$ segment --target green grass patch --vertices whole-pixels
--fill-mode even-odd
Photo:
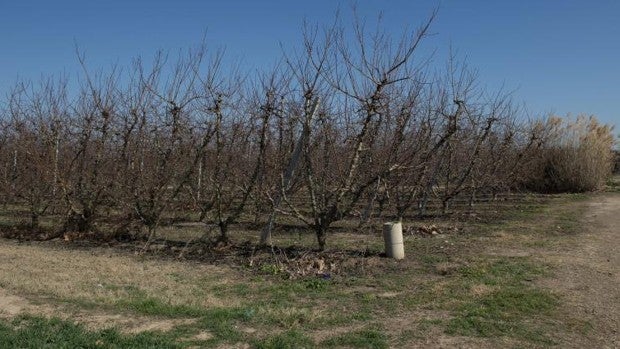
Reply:
[[[550,316],[558,303],[557,297],[547,291],[533,287],[531,282],[549,272],[548,266],[537,263],[525,257],[504,257],[500,258],[482,255],[474,257],[452,273],[448,273],[441,284],[431,281],[421,286],[414,296],[419,300],[418,307],[429,310],[439,310],[452,312],[452,317],[444,319],[436,319],[431,322],[421,322],[417,328],[418,335],[422,335],[428,328],[438,326],[444,329],[445,333],[451,335],[478,337],[510,337],[530,342],[548,344],[552,342],[547,335],[551,327],[544,325],[544,320]]]
[[[196,318],[208,314],[208,310],[200,306],[188,304],[173,304],[148,295],[146,292],[133,285],[125,285],[121,286],[113,285],[103,285],[107,289],[117,291],[118,300],[113,301],[105,298],[95,298],[91,299],[81,298],[64,298],[55,300],[65,306],[92,310],[97,309],[101,309],[114,311],[131,312],[138,314],[150,316],[157,316],[169,318]]]
[[[111,285],[104,286],[112,290],[119,289],[125,297],[115,302],[112,306],[118,308],[135,312],[135,313],[150,316],[158,316],[170,318],[195,318],[212,315],[212,308],[207,309],[200,306],[188,304],[173,304],[149,295],[144,291],[132,285],[119,286]],[[101,304],[105,307],[107,305]]]
[[[205,315],[207,311],[199,307],[182,304],[173,304],[167,303],[155,298],[143,296],[145,297],[131,297],[117,302],[116,305],[121,308],[128,309],[140,314],[152,316],[160,316],[172,318],[189,317],[197,317]]]
[[[312,348],[316,347],[316,346],[312,339],[305,335],[301,332],[297,330],[289,330],[280,334],[274,335],[262,340],[256,341],[254,344],[255,347],[259,349],[293,349]]]
[[[519,220],[530,217],[534,215],[542,213],[546,209],[546,205],[538,203],[528,203],[519,205],[516,209],[509,211],[506,216],[512,220]]]
[[[199,321],[198,325],[202,328],[208,329],[214,336],[214,342],[222,341],[222,340],[233,343],[243,340],[244,336],[238,329],[238,324],[251,321],[256,315],[256,311],[252,308],[212,308],[207,310],[203,317]]]
[[[547,314],[557,306],[558,302],[556,297],[547,292],[525,288],[507,288],[465,303],[459,308],[457,316],[448,322],[446,330],[447,334],[480,337],[489,337],[508,336],[535,342],[539,342],[551,344],[552,342],[545,334],[544,328],[532,321],[537,316]]]
[[[321,343],[321,347],[349,347],[356,348],[379,349],[388,348],[387,337],[386,335],[377,329],[368,328],[363,330],[354,331],[339,335],[328,339]]]
[[[462,267],[459,271],[460,275],[467,281],[474,283],[481,283],[491,286],[499,286],[518,285],[526,281],[531,281],[535,278],[542,276],[547,272],[547,268],[539,264],[536,264],[523,257],[507,257],[495,261],[487,262],[480,262]]]
[[[50,319],[31,316],[21,316],[11,321],[0,321],[0,348],[31,348],[35,349],[46,348],[183,348],[181,344],[175,342],[176,338],[162,333],[146,332],[135,335],[123,335],[113,329],[108,329],[97,331],[89,331],[80,325],[54,318]]]
[[[170,332],[178,336],[185,335],[202,330],[208,330],[213,337],[200,345],[206,345],[213,346],[222,342],[234,343],[245,339],[245,335],[238,330],[240,324],[257,321],[257,309],[250,307],[217,307],[205,308],[187,305],[175,305],[167,303],[152,297],[141,297],[134,294],[132,297],[119,301],[114,304],[100,304],[92,301],[80,300],[71,301],[65,300],[66,304],[73,304],[83,308],[94,309],[103,308],[128,310],[142,315],[172,318],[195,318],[197,322],[187,325],[181,325]]]
[[[487,294],[474,295],[461,291],[461,295],[453,295],[461,299],[457,307],[456,316],[448,321],[445,330],[447,334],[480,337],[496,337],[507,336],[533,342],[550,344],[551,342],[542,323],[538,319],[551,313],[559,303],[558,298],[550,292],[532,287],[528,282],[547,273],[547,268],[532,262],[525,258],[512,257],[489,262],[479,262],[459,269],[461,289],[468,290],[475,285],[487,285],[491,291]]]
[[[606,184],[605,191],[609,192],[616,193],[620,192],[620,176],[616,176],[609,179]]]

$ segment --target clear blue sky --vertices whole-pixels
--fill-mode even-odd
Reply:
[[[67,1],[0,0],[0,94],[4,95],[19,77],[36,80],[42,75],[65,73],[75,78],[78,69],[74,43],[86,52],[88,65],[93,68],[109,67],[114,63],[126,64],[137,55],[151,56],[158,49],[175,51],[197,45],[207,30],[207,45],[226,49],[226,57],[258,68],[271,65],[279,56],[281,43],[286,47],[293,47],[299,39],[302,20],[306,17],[310,22],[329,23],[338,7],[346,14],[352,2],[331,0],[296,1],[240,0],[212,1],[202,0],[145,0]],[[491,87],[505,86],[509,89],[516,89],[515,99],[526,103],[532,112],[581,113],[595,114],[605,122],[620,125],[620,0],[523,0],[519,1],[471,0],[418,1],[412,0],[379,1],[359,0],[357,6],[361,14],[374,19],[379,11],[383,11],[387,30],[398,36],[406,27],[415,27],[439,4],[439,14],[432,30],[436,35],[426,42],[425,51],[437,50],[436,59],[441,60],[450,45],[467,58],[470,65],[479,69],[482,82]]]

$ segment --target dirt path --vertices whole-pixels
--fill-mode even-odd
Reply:
[[[563,296],[563,310],[569,318],[588,322],[592,326],[586,333],[572,332],[560,338],[562,347],[589,348],[620,348],[619,331],[620,327],[620,198],[618,194],[603,194],[594,197],[586,203],[587,207],[585,216],[582,220],[583,231],[573,237],[574,241],[569,242],[568,247],[548,253],[541,257],[546,261],[556,266],[555,276],[545,282],[545,286],[549,287]]]

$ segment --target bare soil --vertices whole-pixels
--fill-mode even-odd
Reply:
[[[579,226],[584,228],[558,249],[539,251],[538,257],[554,266],[555,276],[543,281],[543,285],[562,295],[562,310],[568,317],[585,321],[591,325],[591,329],[584,333],[575,332],[562,334],[564,338],[558,338],[562,347],[583,348],[620,348],[620,340],[619,335],[620,323],[620,196],[616,193],[606,193],[594,197],[586,203],[586,212]]]

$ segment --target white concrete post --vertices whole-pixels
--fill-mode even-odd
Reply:
[[[404,244],[402,230],[402,223],[397,222],[395,223],[385,223],[383,227],[383,232],[385,247],[385,252],[387,256],[392,258],[399,259],[403,259],[405,255],[404,252]]]

